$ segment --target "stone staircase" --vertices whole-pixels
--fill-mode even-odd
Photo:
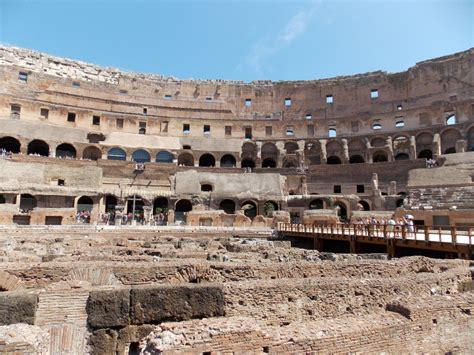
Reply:
[[[83,354],[87,352],[86,348],[88,336],[87,323],[86,303],[89,295],[89,291],[73,290],[54,290],[40,293],[37,311],[36,313],[35,324],[49,330],[50,336],[50,354]]]

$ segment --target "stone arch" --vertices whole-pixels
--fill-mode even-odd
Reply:
[[[351,164],[365,163],[363,156],[359,155],[351,155],[349,161],[350,165]]]
[[[371,147],[384,147],[386,144],[386,139],[383,137],[375,137],[370,141]]]
[[[319,209],[324,209],[325,204],[323,199],[316,199],[311,201],[310,202],[308,206],[308,207],[310,210]]]
[[[257,155],[257,148],[256,144],[249,142],[247,142],[242,145],[241,160],[246,160],[248,159],[253,161],[254,162],[256,161]]]
[[[312,142],[307,142],[305,148],[305,156],[307,163],[307,165],[317,165],[321,164],[321,152],[320,143],[318,142],[310,141]]]
[[[148,202],[139,195],[131,195],[126,198],[127,202],[127,213],[134,213],[134,214],[133,218],[136,219],[137,218],[137,214],[139,214],[143,213],[144,208],[143,208],[147,203]]]
[[[86,148],[85,148],[83,152],[83,159],[86,159],[96,161],[102,158],[102,153],[100,149],[98,147],[94,146],[90,146]]]
[[[49,151],[50,149],[48,144],[42,140],[32,140],[28,145],[27,150],[27,154],[38,155],[48,157],[49,155]]]
[[[236,205],[234,201],[229,199],[224,199],[226,200],[221,201],[219,205],[219,209],[224,211],[227,214],[234,214],[235,212]]]
[[[336,201],[334,205],[336,210],[338,210],[338,215],[341,220],[347,220],[348,218],[348,210],[349,212],[347,205],[343,201],[339,200],[337,201]]]
[[[462,136],[458,129],[450,128],[445,130],[441,133],[441,150],[444,154],[455,153],[456,151],[456,143]]]
[[[359,206],[360,204],[361,210],[366,211],[370,211],[370,205],[367,201],[363,200],[360,200],[358,203]]]
[[[182,199],[178,201],[177,201],[175,205],[175,212],[188,212],[192,210],[192,204],[190,200],[186,199]]]
[[[331,140],[326,144],[327,160],[328,164],[337,164],[341,164],[344,155],[343,151],[343,147],[341,143],[339,141],[335,140]],[[332,157],[337,157],[340,161],[341,162],[337,163],[337,159],[335,159]],[[335,162],[329,163],[329,162],[331,160]]]
[[[409,160],[410,158],[408,154],[406,153],[399,153],[395,155],[395,159],[396,161],[401,160]]]
[[[274,168],[277,167],[278,155],[278,149],[274,143],[268,142],[263,145],[261,149],[262,167],[270,167]]]
[[[169,202],[167,198],[165,197],[156,197],[153,203],[153,214],[162,213],[167,213],[169,208]]]
[[[432,159],[433,157],[433,153],[431,149],[422,149],[418,154],[418,158],[428,159]]]
[[[286,154],[293,154],[298,151],[299,147],[297,143],[295,142],[290,141],[285,143],[284,147]]]
[[[372,160],[375,163],[382,162],[386,162],[388,161],[388,157],[386,152],[384,151],[376,151],[373,153]]]
[[[93,208],[93,205],[94,203],[92,198],[88,196],[82,196],[77,199],[76,209],[78,212],[83,211],[87,211],[91,212]]]
[[[20,203],[19,208],[22,210],[30,211],[37,207],[37,198],[30,194],[21,194],[20,197]]]
[[[181,153],[178,157],[178,165],[189,166],[194,166],[194,158],[192,154],[188,152],[183,152],[185,153]]]
[[[65,143],[58,145],[56,149],[56,157],[61,158],[75,158],[76,156],[76,150],[74,146],[68,143]]]
[[[278,205],[275,201],[269,200],[270,201],[266,201],[263,205],[263,213],[266,217],[270,217],[272,213],[272,212],[280,210],[279,209]]]
[[[106,195],[104,200],[105,210],[106,212],[110,212],[114,214],[115,214],[115,210],[118,203],[118,200],[116,196],[112,195]]]
[[[244,168],[255,168],[256,165],[254,160],[248,158],[241,161],[241,167]]]
[[[416,137],[416,149],[418,158],[420,158],[420,152],[424,150],[430,150],[432,155],[433,138],[433,134],[430,132],[420,132]]]
[[[234,156],[230,154],[226,154],[222,156],[220,160],[220,166],[226,168],[231,168],[236,166],[236,160]]]
[[[156,154],[155,161],[158,163],[173,163],[174,157],[175,156],[171,153],[167,151],[161,151]]]
[[[20,153],[21,144],[19,140],[13,137],[7,136],[8,137],[4,137],[0,138],[0,150],[4,148],[7,152],[16,153],[14,154]]]
[[[201,155],[199,159],[199,166],[202,167],[214,167],[215,165],[215,158],[212,154],[208,153],[204,153],[206,154]]]
[[[249,218],[252,219],[257,216],[257,205],[254,201],[248,200],[246,201],[244,201],[241,205],[241,209],[245,210],[244,211],[244,215]]]
[[[151,161],[151,156],[149,152],[143,149],[136,149],[132,154],[132,161],[139,163],[146,163]]]
[[[110,160],[114,160],[125,161],[127,156],[126,152],[121,148],[117,147],[110,148],[107,154],[107,159]]]

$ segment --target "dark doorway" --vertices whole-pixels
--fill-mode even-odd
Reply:
[[[41,140],[34,140],[29,143],[27,151],[27,154],[32,155],[36,155],[48,157],[49,155],[49,145],[45,142]]]

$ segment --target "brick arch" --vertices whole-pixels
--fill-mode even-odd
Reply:
[[[456,142],[463,137],[462,136],[461,132],[457,129],[453,128],[449,128],[444,130],[443,130],[440,135],[441,139],[441,150],[442,154],[444,154],[449,151],[451,152],[454,150],[455,153],[456,149]]]
[[[305,149],[305,157],[306,163],[308,166],[313,165],[317,165],[321,164],[321,151],[320,142],[318,141],[308,141],[310,142],[306,142]]]
[[[386,137],[382,136],[376,136],[370,140],[370,143],[371,147],[378,148],[384,147],[386,144]]]

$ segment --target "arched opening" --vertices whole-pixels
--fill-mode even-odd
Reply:
[[[0,139],[0,150],[4,149],[6,152],[15,153],[15,154],[20,153],[20,148],[21,146],[20,141],[12,137],[4,137]]]
[[[19,206],[20,210],[25,211],[25,212],[30,211],[37,207],[37,199],[33,196],[29,194],[21,194],[20,197],[20,204]]]
[[[456,120],[456,116],[453,114],[452,114],[447,117],[446,118],[446,125],[453,125],[457,123]]]
[[[5,204],[6,202],[6,200],[4,196],[2,195],[0,195],[0,204]]]
[[[254,160],[250,159],[244,159],[243,161],[242,159],[241,166],[243,168],[255,168],[255,164]]]
[[[183,153],[178,156],[178,165],[181,166],[194,166],[194,157],[189,153]]]
[[[265,216],[267,217],[271,217],[274,211],[278,211],[278,204],[274,201],[266,201],[263,206],[263,211]]]
[[[151,157],[149,153],[146,151],[142,149],[137,149],[139,150],[134,151],[132,155],[132,161],[139,163],[146,163],[151,161]]]
[[[79,198],[77,202],[77,210],[78,212],[87,211],[90,213],[92,211],[93,207],[93,199],[87,196],[83,196]]]
[[[395,157],[395,159],[396,161],[401,160],[409,160],[409,155],[405,153],[398,153]]]
[[[419,152],[418,157],[419,158],[425,158],[424,156],[420,157],[421,151],[425,151],[424,155],[428,150],[431,154],[430,159],[432,156],[432,150],[433,136],[431,133],[427,132],[423,132],[416,136],[416,151]]]
[[[380,137],[377,137],[371,140],[371,146],[374,147],[382,147],[386,145],[386,140],[384,138]]]
[[[115,212],[116,206],[118,202],[116,197],[112,195],[107,195],[105,198],[105,211],[109,213],[115,214]]]
[[[309,209],[311,210],[320,209],[324,209],[324,201],[320,199],[314,199],[316,200],[312,200],[309,204]]]
[[[455,129],[446,129],[441,135],[441,151],[445,153],[443,154],[449,154],[454,153],[457,151],[455,149],[457,141],[461,139],[461,135],[459,131]],[[449,151],[449,153],[446,152]]]
[[[396,207],[402,207],[404,203],[404,199],[398,199],[396,202]]]
[[[220,166],[226,168],[231,168],[236,166],[236,160],[234,156],[229,154],[223,155],[220,161]]]
[[[141,196],[135,195],[136,196],[131,196],[127,198],[127,214],[128,214],[133,218],[128,218],[128,220],[130,220],[134,219],[138,221],[142,221],[144,217],[144,208],[143,208],[145,204],[143,199]]]
[[[72,145],[67,143],[62,143],[64,144],[60,144],[56,149],[56,157],[61,158],[75,158],[76,156],[76,150]]]
[[[262,168],[276,168],[276,161],[274,159],[270,158],[266,158],[266,159],[262,161]]]
[[[455,147],[451,147],[447,149],[444,152],[444,154],[452,154],[456,153],[456,151]]]
[[[370,206],[368,202],[363,200],[360,200],[358,203],[362,208],[363,211],[370,211]]]
[[[337,132],[335,128],[330,128],[328,131],[328,137],[331,138],[335,138],[337,136]]]
[[[418,158],[428,159],[432,159],[433,158],[433,154],[431,150],[427,149],[423,149],[425,150],[420,151],[418,155]]]
[[[268,142],[263,145],[261,149],[262,167],[265,168],[267,167],[272,168],[276,168],[278,159],[278,149],[274,143],[273,143]]]
[[[352,164],[356,164],[363,163],[365,162],[363,157],[360,155],[352,155],[349,160],[349,163]]]
[[[292,154],[298,151],[299,147],[297,143],[293,142],[288,142],[286,143],[285,143],[284,147],[286,154]]]
[[[244,201],[246,202],[242,203],[241,208],[244,212],[245,216],[250,217],[248,218],[253,219],[257,214],[257,208],[256,204],[252,201]]]
[[[110,149],[107,154],[107,159],[110,160],[114,160],[125,161],[126,159],[126,153],[123,149],[116,147]]]
[[[235,208],[236,206],[234,201],[227,199],[222,201],[221,201],[219,205],[219,209],[224,211],[227,214],[234,214],[235,212]]]
[[[283,164],[283,168],[297,168],[298,166],[297,160],[290,157],[290,158],[284,160]]]
[[[86,159],[96,161],[102,158],[102,154],[101,150],[97,147],[93,146],[88,146],[90,147],[85,148],[83,152],[83,159]]]
[[[340,202],[336,202],[335,204],[335,208],[340,219],[343,221],[347,220],[347,208],[344,203]]]
[[[305,151],[305,155],[307,162],[308,165],[317,165],[321,164],[321,156],[320,143],[318,142],[308,142],[306,145]]]
[[[342,162],[340,158],[336,156],[331,156],[327,158],[327,164],[334,165],[338,164],[342,164]]]
[[[159,197],[155,199],[153,205],[153,213],[156,214],[162,213],[165,214],[168,212],[169,204],[168,199],[164,197]]]
[[[247,160],[255,162],[255,160],[257,156],[257,148],[255,144],[250,142],[247,142],[242,145],[241,159],[242,163]],[[254,168],[255,167],[255,163],[254,162],[254,166],[246,166]],[[243,167],[247,167],[242,165],[241,165]]]
[[[173,154],[167,151],[160,151],[156,156],[156,162],[159,163],[173,163],[174,156],[173,155]]]
[[[45,142],[41,140],[33,140],[28,144],[27,153],[29,155],[36,155],[48,157],[49,155],[49,145]]]
[[[199,160],[199,166],[202,167],[214,167],[215,165],[215,160],[214,156],[208,153],[206,153],[201,156]]]
[[[388,160],[388,158],[386,152],[382,151],[378,151],[373,154],[373,159],[371,160],[375,163],[382,162],[387,162]]]
[[[186,221],[186,217],[185,213],[191,211],[192,209],[192,203],[188,200],[184,199],[178,201],[175,206],[175,221],[178,222],[184,222]]]
[[[213,186],[210,184],[201,184],[201,191],[204,192],[212,192],[213,190]]]

